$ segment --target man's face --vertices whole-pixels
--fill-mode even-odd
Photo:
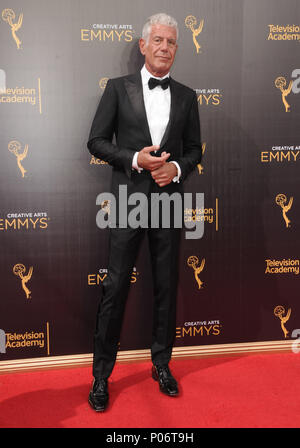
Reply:
[[[174,61],[177,48],[176,39],[176,32],[175,28],[170,26],[157,24],[158,25],[152,25],[148,45],[146,45],[145,39],[140,39],[139,43],[141,52],[145,57],[145,63],[146,67],[154,76],[161,77],[168,73]]]

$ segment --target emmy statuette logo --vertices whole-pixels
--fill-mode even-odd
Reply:
[[[291,208],[293,203],[293,198],[292,196],[287,204],[287,199],[286,195],[282,194],[278,194],[275,200],[276,204],[280,206],[282,210],[282,215],[286,225],[286,228],[290,227],[290,225],[291,221],[289,219],[286,214]]]
[[[197,38],[202,31],[203,29],[204,22],[203,18],[200,22],[198,27],[196,28],[195,28],[197,24],[197,20],[195,16],[191,15],[190,15],[186,17],[185,22],[186,27],[190,29],[192,33],[193,38],[193,42],[196,48],[197,55],[199,53],[201,49],[201,45],[198,43]]]
[[[22,151],[21,148],[21,143],[15,140],[11,141],[8,145],[8,149],[11,153],[15,155],[17,162],[18,167],[22,175],[22,178],[24,178],[27,171],[25,169],[22,165],[21,162],[27,157],[28,151],[28,145],[25,145],[24,149]]]
[[[204,170],[204,168],[202,164],[203,163],[199,163],[197,166],[199,175],[203,174]],[[204,154],[206,149],[206,143],[205,141],[202,145],[202,158]]]
[[[289,308],[285,316],[284,317],[285,312],[285,308],[283,306],[279,305],[280,306],[276,306],[274,310],[274,315],[280,319],[281,327],[284,334],[284,337],[287,338],[289,331],[286,329],[285,324],[289,319],[291,314],[291,308]]]
[[[21,49],[21,46],[22,42],[17,35],[16,32],[21,28],[23,20],[23,14],[20,14],[17,22],[15,24],[14,21],[16,17],[15,12],[11,9],[4,9],[2,12],[2,19],[10,25],[13,38],[15,41],[18,49]]]
[[[101,203],[100,207],[104,212],[105,213],[108,215],[110,214],[110,200],[105,200]]]
[[[16,276],[20,278],[22,286],[23,289],[26,295],[26,298],[29,299],[31,298],[31,292],[26,285],[31,278],[33,273],[33,269],[32,265],[29,269],[27,274],[25,274],[26,270],[26,267],[22,264],[18,263],[20,264],[16,264],[13,268],[13,272]]]
[[[278,77],[277,77],[274,83],[277,89],[278,88],[280,90],[283,104],[286,112],[290,112],[290,106],[286,99],[286,98],[290,93],[292,89],[293,85],[293,81],[290,81],[290,82],[287,88],[286,87],[287,83],[286,79],[282,76]]]
[[[205,259],[202,259],[200,266],[198,266],[199,262],[199,261],[198,257],[193,255],[194,256],[190,256],[187,261],[187,265],[192,268],[193,268],[194,272],[194,276],[197,284],[198,285],[198,289],[202,289],[203,287],[203,283],[199,277],[199,274],[203,271],[205,263]]]

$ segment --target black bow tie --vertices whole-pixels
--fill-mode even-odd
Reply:
[[[149,89],[151,90],[155,88],[155,87],[160,85],[164,90],[167,89],[170,83],[170,78],[168,77],[161,80],[154,78],[151,77],[148,82]]]

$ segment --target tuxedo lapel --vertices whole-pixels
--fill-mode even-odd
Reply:
[[[170,89],[171,97],[170,116],[169,121],[162,139],[160,145],[160,152],[167,141],[172,130],[172,127],[175,121],[176,115],[180,109],[180,96],[179,91],[176,84],[170,76]]]
[[[144,102],[143,93],[142,83],[141,78],[141,73],[136,74],[131,76],[125,79],[125,87],[131,103],[141,127],[150,143],[152,142],[151,135],[149,129],[146,113]]]

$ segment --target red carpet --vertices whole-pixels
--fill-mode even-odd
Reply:
[[[105,413],[96,413],[90,408],[87,399],[91,383],[91,368],[67,369],[0,375],[0,428],[98,428],[246,428],[267,428],[300,427],[300,355],[289,353],[285,354],[253,355],[240,357],[206,358],[191,360],[173,360],[170,366],[180,385],[181,395],[175,398],[164,396],[150,376],[151,363],[117,364],[110,380],[110,405]]]

